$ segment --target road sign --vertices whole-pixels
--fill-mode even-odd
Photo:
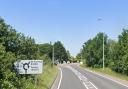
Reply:
[[[43,70],[43,60],[20,60],[22,61],[18,61],[14,63],[15,67],[17,70],[19,74],[41,74]]]

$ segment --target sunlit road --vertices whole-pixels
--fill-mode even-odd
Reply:
[[[60,87],[60,89],[84,89],[84,86],[81,82],[77,77],[69,68],[63,67],[62,70],[62,77],[63,75],[62,80]],[[67,67],[68,67],[68,66],[67,65]]]
[[[96,74],[83,69],[78,66],[74,64],[72,65],[65,65],[61,66],[61,80],[60,78],[58,89],[128,89],[128,86],[124,85],[123,85],[112,80]]]

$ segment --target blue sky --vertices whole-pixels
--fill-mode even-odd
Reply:
[[[82,44],[91,38],[92,38],[99,32],[105,32],[109,37],[110,38],[117,40],[118,35],[122,32],[122,28],[126,28],[128,25],[128,0],[1,0],[0,3],[0,16],[5,19],[6,23],[10,24],[14,28],[19,32],[21,32],[34,38],[35,38],[37,43],[46,43],[51,41],[53,42],[59,40],[63,43],[65,47],[69,50],[72,55],[75,56],[79,51],[82,46]],[[97,19],[101,18],[101,20],[100,21]]]

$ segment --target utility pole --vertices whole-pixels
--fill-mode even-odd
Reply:
[[[103,34],[103,71],[104,69],[104,32]]]
[[[52,61],[54,67],[54,44],[53,42],[52,53]]]

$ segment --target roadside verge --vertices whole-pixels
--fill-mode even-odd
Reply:
[[[53,84],[54,81],[57,76],[58,70],[57,66],[52,67],[51,65],[45,65],[44,67],[43,74],[39,75],[38,78],[37,85],[37,89],[50,89],[52,84]]]

